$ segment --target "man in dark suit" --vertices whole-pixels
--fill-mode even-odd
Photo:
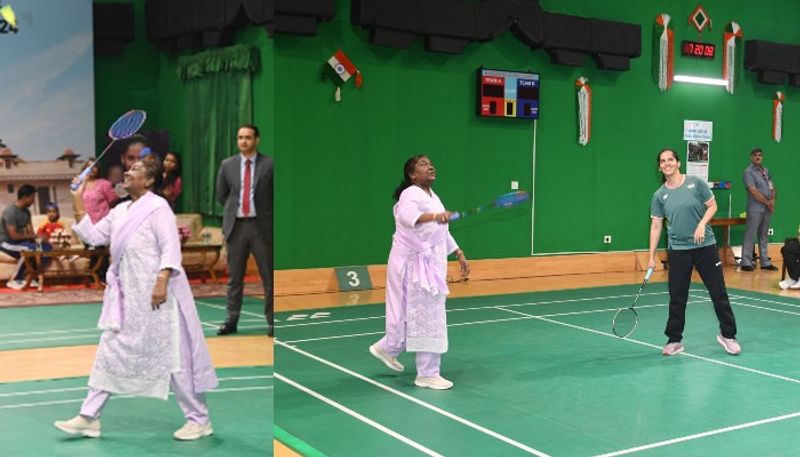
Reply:
[[[224,206],[222,231],[226,241],[228,264],[227,320],[218,329],[218,335],[235,334],[241,311],[243,293],[243,281],[248,259],[250,254],[254,256],[261,276],[265,297],[265,314],[268,325],[268,334],[272,337],[274,323],[273,278],[273,158],[256,151],[260,140],[258,127],[247,123],[237,130],[237,145],[240,153],[223,161],[220,168],[217,183],[217,198]]]

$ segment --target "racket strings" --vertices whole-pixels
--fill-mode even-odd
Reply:
[[[145,121],[146,115],[144,111],[138,110],[133,110],[120,117],[112,126],[109,130],[109,136],[113,139],[124,139],[129,137],[136,133],[141,127]]]
[[[613,332],[618,336],[625,337],[629,336],[635,329],[638,322],[638,316],[633,308],[622,308],[615,313],[612,325]]]

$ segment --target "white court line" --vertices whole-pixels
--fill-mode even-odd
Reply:
[[[94,340],[99,339],[102,333],[99,329],[97,333],[85,334],[79,333],[57,337],[39,338],[15,340],[0,340],[0,346],[13,344],[26,343],[69,340],[73,339],[82,341],[88,339]],[[237,328],[241,330],[266,328],[267,324],[265,323],[261,325],[237,326]],[[219,327],[219,324],[212,324],[204,322],[200,322],[207,327],[215,329]],[[45,348],[18,348],[21,349],[47,349]]]
[[[533,318],[560,325],[592,333],[653,348],[661,350],[660,346],[645,342],[628,338],[620,338],[613,334],[600,331],[589,328],[550,319],[540,316],[529,315],[518,311],[505,309],[497,307],[511,313],[529,316]],[[772,378],[790,382],[800,384],[800,380],[738,365],[685,352],[679,354],[679,356],[689,357],[724,366]]]
[[[504,305],[490,305],[475,307],[447,309],[446,312],[451,312],[472,311],[490,309],[499,306],[511,307],[532,306],[538,306],[552,304],[600,300],[614,299],[633,298],[634,294],[618,295],[582,298],[574,299],[552,300],[537,302],[530,302],[516,303]],[[385,315],[377,316],[332,320],[328,320],[316,322],[309,322],[293,324],[287,324],[277,325],[276,328],[285,328],[305,326],[330,324],[357,321],[377,319],[383,319]],[[663,295],[668,292],[652,292],[650,293],[642,293],[641,296]]]
[[[362,336],[377,335],[382,335],[386,332],[382,330],[383,331],[366,332],[362,333],[339,335],[313,338],[296,340],[290,340],[285,342],[291,344],[305,342],[320,341],[338,339],[350,338]]]
[[[590,310],[548,314],[539,316],[525,315],[525,317],[503,318],[448,324],[447,327],[458,327],[463,326],[504,322],[533,319],[539,317],[555,317],[606,312],[615,312],[620,308],[606,308],[608,309]],[[360,333],[339,335],[293,340],[285,340],[284,342],[288,344],[350,338],[362,336],[379,335],[386,333],[383,331],[375,331]],[[663,304],[647,305],[638,306],[637,309],[646,308],[664,307],[669,305]],[[481,309],[496,309],[504,311],[511,311],[501,308],[505,305],[498,305],[494,306],[488,306]],[[697,303],[709,301],[707,298],[702,300],[687,302],[688,303]]]
[[[733,305],[765,310],[783,314],[786,314],[800,316],[800,312],[791,311],[773,308],[760,306],[741,302],[737,300],[730,300],[730,303]],[[770,300],[754,299],[753,300],[794,307],[800,308],[800,305],[796,305],[778,302]],[[745,296],[733,295],[729,295],[729,298],[734,297],[737,299],[753,299]],[[699,298],[697,295],[690,295],[690,297]]]
[[[96,340],[100,337],[101,333],[96,333],[94,334],[77,334],[57,337],[43,338],[26,339],[20,340],[0,341],[0,346],[4,345],[13,344],[33,342],[55,341],[75,339],[80,340],[92,338],[90,339]]]
[[[5,393],[0,393],[0,398],[5,397],[23,396],[45,394],[75,391],[86,390],[88,386],[82,386],[79,387],[51,389],[27,391],[21,391]],[[258,375],[256,376],[224,377],[218,379],[219,382],[236,381],[246,380],[267,379],[273,378],[273,375]]]
[[[275,372],[276,378],[309,395],[316,399],[321,401],[382,432],[422,452],[427,455],[435,457],[444,457],[444,456],[401,434],[331,399],[313,390]]]
[[[746,296],[734,294],[728,296],[739,299],[745,299],[769,303],[792,307],[800,307],[800,304],[794,303],[789,303],[780,301],[764,299],[760,298]]]
[[[596,457],[612,457],[634,453],[640,451],[656,448],[687,441],[728,432],[752,427],[794,418],[800,417],[800,412],[783,415],[723,428],[672,439],[650,444],[627,449],[595,456]]]
[[[201,304],[205,306],[226,311],[227,313],[227,307],[214,304],[195,299],[195,303]],[[240,314],[265,319],[265,315],[247,311],[243,309],[240,312]]]
[[[443,409],[392,388],[382,383],[373,380],[367,377],[320,357],[276,339],[275,344],[282,346],[292,351],[323,364],[384,390],[451,419],[473,429],[488,435],[526,452],[541,457],[550,457],[544,453],[496,432]]]
[[[1,405],[0,410],[9,409],[14,409],[62,404],[71,403],[83,403],[84,397],[79,399],[71,399],[50,401],[8,405]],[[252,387],[231,388],[221,389],[217,389],[205,392],[206,394],[213,393],[221,393],[245,391],[268,390],[272,390],[274,386],[256,386]],[[111,399],[146,398],[129,395],[112,395]],[[174,394],[170,392],[168,396],[173,396]]]
[[[0,394],[0,397],[7,397],[24,396],[33,395],[54,393],[74,391],[83,391],[87,390],[87,386],[80,387],[65,388],[55,389],[38,390],[30,391],[21,391],[8,393],[4,393]]]
[[[96,327],[92,328],[71,329],[61,330],[35,331],[31,332],[11,333],[4,333],[2,337],[11,337],[24,336],[44,334],[47,335],[51,334],[64,333],[86,332],[93,331],[97,332],[98,334],[102,331]]]

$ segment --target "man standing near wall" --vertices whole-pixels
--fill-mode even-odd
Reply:
[[[249,255],[253,254],[261,276],[265,297],[265,314],[268,325],[268,334],[272,337],[274,324],[273,277],[273,159],[256,151],[260,138],[259,130],[255,125],[245,124],[237,130],[237,145],[240,153],[223,161],[220,167],[217,183],[217,198],[224,206],[222,231],[226,241],[228,265],[227,318],[218,331],[218,335],[235,334],[241,311],[244,285],[243,281]]]
[[[741,271],[754,271],[753,263],[754,245],[756,234],[758,235],[761,268],[767,270],[778,270],[775,266],[771,264],[768,254],[768,231],[775,203],[776,193],[769,170],[763,166],[763,151],[759,148],[754,148],[750,155],[751,165],[746,168],[743,175],[744,184],[747,191],[746,228],[742,249]]]

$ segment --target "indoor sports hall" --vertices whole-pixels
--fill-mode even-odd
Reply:
[[[0,55],[4,61],[0,77],[0,397],[0,454],[22,456],[190,456],[272,456],[272,431],[274,414],[272,329],[265,319],[267,296],[256,261],[242,259],[241,306],[234,317],[228,302],[228,261],[233,255],[226,242],[225,210],[216,187],[222,161],[241,153],[236,136],[241,125],[261,126],[262,132],[249,174],[254,203],[242,218],[272,215],[272,175],[264,155],[273,155],[272,32],[265,27],[273,13],[272,1],[185,1],[1,0],[0,5]],[[98,391],[113,392],[99,419],[83,413],[83,401]],[[88,386],[97,373],[109,373],[103,354],[126,354],[113,360],[119,377]],[[109,229],[105,223],[116,214],[132,216]],[[78,233],[77,225],[88,220],[100,229]],[[132,242],[115,251],[126,229]],[[85,234],[111,234],[99,244]],[[178,377],[184,380],[180,393],[169,386]],[[258,219],[257,228],[265,238],[268,231]],[[140,203],[149,201],[152,206],[142,213]],[[160,391],[147,387],[156,378]],[[114,304],[123,303],[121,319]]]
[[[275,122],[280,192],[276,193],[276,282],[275,455],[345,456],[557,456],[794,455],[793,437],[800,429],[795,323],[800,315],[800,294],[780,250],[796,243],[800,221],[794,153],[800,142],[793,134],[794,70],[789,57],[800,41],[792,22],[800,18],[798,6],[786,0],[764,8],[757,2],[591,2],[587,1],[401,2],[363,0],[327,2],[313,13],[314,31],[275,37],[275,106]],[[444,304],[447,340],[437,384],[431,383],[414,354],[395,351],[389,344],[401,303],[410,314],[418,289],[443,285],[450,289]],[[447,274],[423,275],[438,251],[415,245],[407,237],[442,223],[442,206],[448,219]],[[412,225],[404,219],[405,193],[417,186],[443,205],[420,206]],[[634,307],[639,322],[629,336],[617,336],[612,325],[616,312]],[[694,193],[692,225],[686,229],[681,194],[663,194],[681,188]],[[679,311],[685,293],[685,326],[678,332],[669,303]],[[418,318],[405,313],[398,324],[409,333]],[[346,74],[332,84],[328,71],[339,63]],[[397,272],[396,256],[405,253],[413,259]],[[507,195],[525,191],[531,198],[509,202]],[[760,201],[750,189],[767,184]],[[648,253],[654,236],[655,259]],[[643,283],[649,265],[655,272]]]

